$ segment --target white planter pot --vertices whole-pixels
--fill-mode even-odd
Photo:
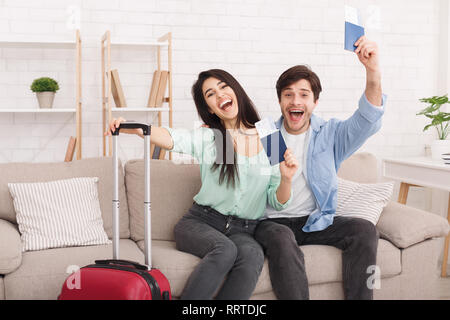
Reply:
[[[36,92],[36,94],[40,108],[52,108],[53,103],[55,95],[55,92]]]
[[[432,159],[437,160],[442,160],[442,154],[446,153],[450,153],[450,140],[434,140],[431,145],[431,149]]]

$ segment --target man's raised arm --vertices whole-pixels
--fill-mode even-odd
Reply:
[[[382,106],[382,100],[381,75],[379,64],[379,53],[377,43],[369,40],[363,35],[354,45],[358,47],[355,51],[361,63],[365,66],[366,70],[366,85],[365,94],[367,99],[372,105],[377,106]]]

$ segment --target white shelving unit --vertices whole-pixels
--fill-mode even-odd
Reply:
[[[145,113],[158,113],[158,125],[161,126],[162,122],[162,113],[167,111],[169,119],[169,127],[172,127],[173,118],[172,111],[172,52],[172,40],[171,33],[166,34],[154,41],[134,41],[120,40],[112,41],[110,31],[106,31],[101,40],[102,72],[102,107],[103,125],[102,129],[103,149],[103,155],[107,156],[106,142],[106,138],[103,134],[107,129],[109,122],[111,121],[113,112],[118,113],[138,112]],[[157,70],[161,70],[161,49],[167,48],[168,62],[168,97],[163,98],[163,103],[167,103],[168,107],[161,107],[157,108],[151,107],[128,107],[120,108],[112,107],[113,102],[111,81],[108,80],[111,79],[111,53],[112,47],[147,47],[150,49],[157,48]],[[112,156],[112,140],[109,136],[109,155]],[[172,154],[169,152],[169,158],[172,159]]]
[[[0,48],[44,48],[67,49],[76,49],[76,95],[75,108],[52,108],[48,109],[32,108],[15,109],[7,108],[0,108],[0,113],[74,113],[76,120],[76,143],[75,148],[78,160],[82,158],[82,125],[81,78],[81,42],[80,31],[76,29],[75,40],[53,39],[50,38],[18,36],[12,37],[0,37]]]
[[[0,113],[76,113],[76,109],[55,108],[43,109],[34,108],[30,109],[6,109],[2,108],[1,110],[0,108]]]

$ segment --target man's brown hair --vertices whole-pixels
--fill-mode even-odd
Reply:
[[[322,89],[319,77],[306,65],[298,65],[293,67],[292,67],[282,73],[278,80],[276,84],[276,88],[279,102],[281,99],[281,94],[282,90],[286,88],[292,84],[302,79],[309,81],[312,90],[314,95],[314,102],[316,102],[319,97],[320,93]]]

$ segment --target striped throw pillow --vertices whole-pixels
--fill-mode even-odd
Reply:
[[[103,223],[98,195],[98,177],[82,177],[70,179],[35,183],[9,183],[8,187],[12,196],[23,247],[22,252],[53,248],[107,244],[111,242],[108,238],[103,227]]]
[[[387,204],[392,196],[393,190],[394,182],[367,184],[353,182],[338,177],[337,203],[336,216],[352,217],[365,219],[376,225],[383,209]]]

